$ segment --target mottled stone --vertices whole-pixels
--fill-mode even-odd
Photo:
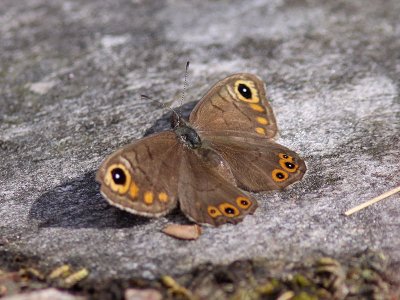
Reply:
[[[299,261],[306,257],[322,253],[335,257],[368,249],[382,250],[395,266],[400,260],[400,218],[399,195],[393,196],[350,217],[343,216],[343,212],[398,185],[400,168],[399,142],[400,122],[399,84],[400,80],[400,4],[399,0],[379,1],[308,1],[295,0],[205,1],[79,1],[51,0],[17,1],[3,0],[0,7],[0,248],[7,251],[40,258],[39,265],[51,268],[67,262],[89,269],[92,278],[153,277],[185,272],[202,263],[224,264],[240,259],[266,258]],[[280,131],[278,142],[294,150],[304,157],[308,167],[304,180],[285,190],[254,195],[259,201],[258,211],[238,225],[225,225],[219,228],[205,228],[201,237],[195,241],[179,241],[164,234],[160,231],[168,222],[187,223],[185,217],[177,211],[161,219],[148,219],[131,215],[108,205],[99,193],[94,174],[100,163],[109,153],[143,135],[148,130],[166,129],[168,112],[155,102],[139,98],[143,94],[174,107],[179,107],[186,60],[191,60],[185,103],[198,100],[212,84],[230,74],[240,72],[253,72],[265,80]],[[57,83],[50,87],[32,90],[32,83]]]

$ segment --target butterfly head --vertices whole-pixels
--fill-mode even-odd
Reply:
[[[174,129],[186,123],[182,116],[174,110],[173,109],[170,119],[170,124],[172,129]]]

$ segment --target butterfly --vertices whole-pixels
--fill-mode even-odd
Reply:
[[[134,214],[151,217],[159,217],[167,214],[179,204],[181,210],[190,220],[199,224],[217,226],[227,223],[238,223],[247,215],[254,213],[258,205],[256,199],[248,193],[281,189],[301,179],[306,171],[306,164],[296,153],[277,143],[273,139],[277,132],[277,124],[270,104],[267,99],[263,81],[254,74],[240,73],[230,76],[216,83],[197,104],[191,113],[188,122],[176,114],[172,121],[170,130],[144,137],[118,150],[105,159],[97,172],[96,179],[101,185],[100,192],[110,204]]]

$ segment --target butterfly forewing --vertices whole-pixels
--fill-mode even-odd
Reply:
[[[204,152],[198,152],[185,149],[183,152],[183,158],[180,170],[179,191],[179,196],[180,208],[187,217],[197,223],[218,226],[227,223],[238,223],[247,215],[253,213],[257,207],[257,202],[251,196],[234,186],[229,174],[222,175],[221,170],[215,162],[217,154],[213,152],[213,162],[210,162],[210,155],[204,155]],[[221,157],[218,157],[221,165],[226,164]]]
[[[253,135],[266,138],[271,138],[276,135],[277,129],[275,118],[271,107],[267,99],[263,81],[256,76],[251,74],[242,73],[230,76],[214,85],[209,91],[195,107],[190,116],[190,122],[195,129],[201,131],[218,131],[241,132],[245,133],[250,136]]]
[[[173,131],[167,131],[150,136],[133,143],[122,148],[110,156],[104,161],[99,170],[96,177],[97,181],[101,183],[101,192],[110,204],[135,214],[153,217],[164,215],[176,206],[179,169],[182,147]]]

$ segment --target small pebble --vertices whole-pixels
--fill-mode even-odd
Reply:
[[[160,292],[154,289],[127,289],[125,292],[125,300],[161,300],[162,296]]]

